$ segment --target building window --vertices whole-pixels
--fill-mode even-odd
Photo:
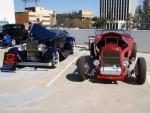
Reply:
[[[29,15],[29,17],[35,17],[35,15]]]

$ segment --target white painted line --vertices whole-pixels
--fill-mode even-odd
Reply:
[[[150,85],[150,72],[147,72],[147,80]]]
[[[64,72],[78,59],[78,57],[76,58],[71,62],[69,63],[71,64],[69,64],[57,75],[50,81],[46,84],[46,87],[48,87],[52,85]]]

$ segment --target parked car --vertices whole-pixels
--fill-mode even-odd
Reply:
[[[6,52],[4,58],[4,62],[1,71],[15,71],[17,67],[50,67],[55,68],[59,65],[60,59],[61,58],[65,58],[70,54],[74,53],[75,41],[76,40],[72,37],[70,37],[66,31],[58,30],[50,30],[46,29],[40,25],[36,24],[34,24],[31,29],[30,34],[29,32],[29,37],[26,42],[27,43],[19,45],[19,47],[14,47],[8,50],[8,52]]]
[[[2,41],[3,37],[2,31],[2,27],[7,24],[8,24],[8,21],[2,20],[0,20],[0,41]]]
[[[144,84],[144,83],[146,79],[146,62],[144,58],[142,57],[137,58],[137,62],[134,68],[131,67],[131,65],[136,59],[137,50],[137,46],[130,34],[130,31],[120,30],[98,30],[97,32],[96,30],[96,35],[94,39],[93,38],[93,42],[90,40],[89,42],[92,42],[92,43],[90,43],[90,57],[81,57],[78,62],[81,65],[78,65],[78,70],[79,74],[82,79],[82,80],[86,80],[87,78],[98,79],[112,80],[115,81],[120,80],[124,80],[126,76],[127,77],[133,77],[134,74],[136,78],[138,84]]]
[[[0,41],[0,45],[5,46],[9,46],[7,45],[12,46],[16,46],[14,45],[19,44],[23,41],[26,40],[28,35],[28,31],[26,30],[24,25],[22,24],[7,24],[2,27],[2,32],[1,36],[2,34]]]

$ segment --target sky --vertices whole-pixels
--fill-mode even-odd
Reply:
[[[55,11],[57,13],[62,13],[76,10],[76,11],[80,10],[84,10],[85,9],[93,11],[93,16],[98,16],[99,14],[99,0],[40,0],[40,2],[38,2],[38,6],[41,6],[45,8],[46,9],[50,10],[50,9]],[[24,2],[23,4],[22,0],[15,0],[15,10],[16,12],[21,11],[25,10],[24,9]],[[28,3],[27,6],[32,6],[35,4]],[[140,0],[141,3],[144,0]]]

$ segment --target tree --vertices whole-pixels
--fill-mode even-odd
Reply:
[[[82,28],[85,29],[90,29],[91,27],[92,22],[90,18],[86,18],[82,19]]]
[[[128,14],[126,20],[126,29],[129,29],[131,26],[133,19],[133,18],[132,14]]]
[[[144,0],[143,5],[143,10],[144,14],[150,14],[150,9],[149,5],[148,0]]]
[[[95,29],[106,28],[107,22],[108,21],[104,18],[100,18],[96,17],[92,19],[95,20],[95,24],[94,22],[93,27],[97,28]]]

